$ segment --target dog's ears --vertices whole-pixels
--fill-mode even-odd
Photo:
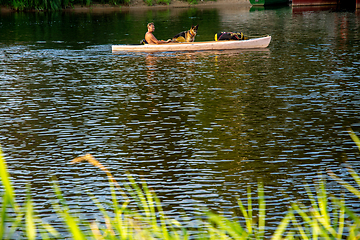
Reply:
[[[193,24],[191,28],[197,30],[199,25],[194,26]]]

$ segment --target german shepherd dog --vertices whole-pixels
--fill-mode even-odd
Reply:
[[[193,24],[189,31],[184,31],[176,35],[172,38],[172,42],[194,42],[196,34],[197,34],[198,26],[199,25],[193,26]]]

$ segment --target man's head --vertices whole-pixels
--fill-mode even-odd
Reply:
[[[147,27],[149,32],[153,32],[155,29],[154,23],[152,22],[151,22],[147,24]]]

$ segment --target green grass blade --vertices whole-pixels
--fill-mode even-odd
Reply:
[[[39,229],[39,233],[41,237],[42,240],[51,240],[51,239],[49,235],[44,229],[40,228]]]
[[[68,209],[68,207],[64,198],[63,197],[61,190],[59,186],[55,177],[54,175],[52,178],[52,186],[56,197],[59,201],[59,204],[60,202],[62,208],[67,209]]]
[[[358,224],[352,224],[354,225],[350,226],[348,238],[346,239],[351,240],[356,240],[360,239],[360,232],[359,234],[360,225]]]
[[[16,202],[15,196],[14,189],[10,180],[10,176],[8,172],[7,166],[3,153],[2,149],[0,144],[0,178],[4,189],[4,193],[2,197],[2,202],[0,220],[0,239],[12,238],[11,237],[12,235],[16,230],[19,225],[22,218],[22,214],[19,207]],[[12,225],[10,228],[8,233],[6,233],[5,229],[5,224],[6,220],[8,217],[7,213],[8,209],[7,208],[9,204],[12,208],[13,208],[16,215],[16,217],[14,221],[12,221]]]
[[[252,221],[253,216],[252,213],[253,209],[252,211],[252,203],[251,192],[251,188],[249,185],[247,188],[248,207],[248,217],[251,224],[251,225],[253,224]]]
[[[118,205],[117,196],[115,189],[114,182],[110,180],[109,179],[110,189],[112,198],[113,208],[114,206],[114,211],[115,213],[118,209]]]
[[[312,221],[310,226],[312,226],[313,238],[313,240],[317,240],[320,232],[320,229],[316,220]]]
[[[271,239],[274,240],[281,240],[282,238],[282,236],[286,230],[288,226],[290,221],[291,221],[293,214],[293,210],[289,210],[285,217],[282,220],[276,230]]]
[[[209,221],[213,223],[217,226],[216,230],[217,236],[223,239],[227,239],[227,236],[230,236],[232,240],[233,239],[245,239],[249,236],[247,232],[243,230],[241,226],[235,222],[232,222],[220,215],[211,213],[208,213]]]
[[[150,219],[150,212],[151,212],[146,201],[146,198],[143,192],[140,188],[135,181],[135,180],[129,173],[128,175],[128,179],[130,183],[130,185],[129,185],[125,183],[124,185],[127,190],[130,194],[132,198],[137,204],[138,208],[144,211],[146,216]]]
[[[122,207],[123,208],[118,209],[115,216],[116,222],[115,221],[115,226],[118,232],[120,233],[121,239],[126,239],[128,238],[129,228],[129,222],[124,214],[124,211],[126,211],[129,202],[125,202]],[[127,214],[130,215],[132,214]]]
[[[5,192],[3,198],[3,204],[6,205],[9,203],[16,209],[14,210],[18,209],[17,205],[15,203],[15,196],[13,187],[10,180],[10,176],[8,172],[7,165],[4,157],[3,156],[3,152],[0,144],[0,175],[1,181],[3,185]]]
[[[327,171],[327,172],[330,177],[332,178],[348,190],[352,193],[359,198],[360,198],[360,191],[353,187],[353,186],[346,182],[342,179],[340,178],[334,173],[330,170]]]
[[[321,175],[320,176],[320,180],[318,184],[317,193],[318,204],[322,219],[328,227],[330,224],[330,220],[327,208],[328,207],[327,198],[327,193],[325,188],[325,184],[323,179]]]
[[[248,214],[245,208],[242,203],[241,199],[238,199],[238,204],[241,211],[245,219],[246,224],[246,228],[249,234],[252,234],[252,219],[250,219]]]
[[[343,231],[344,233],[345,219],[345,208],[342,206],[345,206],[345,199],[343,195],[340,200],[341,204],[339,207],[339,217],[338,224],[337,239],[342,239]]]
[[[113,227],[111,223],[112,222],[110,217],[109,216],[107,212],[103,206],[97,198],[89,192],[88,193],[89,197],[91,198],[94,203],[98,208],[102,214],[103,219],[104,218],[106,225],[107,229],[105,231],[105,235],[112,236],[114,236],[115,235],[113,229]],[[91,224],[91,226],[97,227],[96,221]]]
[[[86,240],[86,238],[85,236],[78,225],[77,221],[66,211],[64,212],[63,213],[63,218],[69,229],[69,230],[73,237],[73,239],[80,240]]]
[[[356,182],[360,189],[360,178],[358,174],[352,169],[354,168],[351,168],[348,164],[347,169],[348,171],[353,178]]]
[[[320,211],[317,209],[319,209],[315,198],[308,184],[304,184],[304,186],[305,188],[310,201],[311,201],[311,203],[313,210],[318,211]]]
[[[26,227],[26,235],[28,240],[34,240],[36,237],[36,228],[34,219],[33,206],[32,200],[30,194],[30,187],[28,186],[27,188],[28,190],[26,206],[26,213],[25,217]]]
[[[148,215],[150,218],[151,223],[149,223],[153,226],[157,226],[156,218],[157,220],[156,213],[154,199],[154,197],[155,193],[150,191],[145,181],[142,182],[142,187],[145,194],[146,200],[147,206],[148,204],[148,209],[149,213]]]
[[[305,231],[302,226],[298,223],[293,213],[290,217],[291,217],[291,220],[293,224],[298,230],[300,234],[301,238],[301,239],[305,240],[309,240],[308,236],[305,232]]]
[[[358,147],[360,152],[360,140],[357,136],[350,127],[348,130],[348,132],[352,139],[356,144]]]
[[[86,238],[84,234],[79,227],[77,222],[74,217],[70,216],[69,209],[64,198],[63,197],[61,190],[57,183],[56,183],[54,179],[53,184],[53,188],[57,198],[61,204],[61,207],[58,203],[53,203],[53,207],[57,213],[62,219],[67,226],[69,231],[72,235],[73,239],[80,240],[86,240]]]
[[[15,232],[18,231],[18,230],[22,223],[24,218],[24,216],[23,212],[19,210],[19,211],[16,212],[16,216],[14,220],[13,218],[11,221],[12,224],[5,239],[12,239]]]
[[[264,239],[265,229],[266,208],[265,210],[266,206],[264,194],[264,187],[262,182],[259,182],[258,185],[258,190],[259,208],[259,223],[258,227],[259,231],[257,237],[258,235],[258,239]]]
[[[298,204],[294,203],[291,204],[291,205],[294,210],[302,217],[305,222],[306,223],[311,226],[311,224],[313,220],[300,208]]]
[[[60,238],[60,235],[58,231],[51,225],[47,223],[43,223],[39,218],[38,223],[39,221],[39,225],[41,225],[44,230],[45,230],[49,233],[54,237],[58,239]]]
[[[325,217],[320,215],[319,212],[314,211],[313,214],[315,218],[326,230],[328,232],[335,237],[337,236],[337,233],[336,232],[332,227]],[[325,231],[321,231],[324,233],[325,235]]]
[[[157,207],[159,215],[160,221],[160,226],[162,233],[162,235],[163,239],[168,240],[170,239],[169,232],[168,234],[166,220],[165,214],[162,208],[161,203],[158,197],[156,196],[155,195],[155,200]]]
[[[2,202],[1,207],[0,224],[0,239],[5,239],[5,221],[7,217],[7,208],[6,203]]]
[[[347,216],[351,219],[358,225],[360,226],[360,216],[353,211],[349,209],[349,208],[345,206],[345,201],[336,199],[335,197],[334,199],[334,203],[335,201],[337,205],[344,209]]]

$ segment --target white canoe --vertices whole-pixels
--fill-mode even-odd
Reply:
[[[114,52],[118,51],[137,52],[155,52],[188,51],[195,51],[218,50],[246,49],[267,48],[271,40],[271,36],[267,36],[265,37],[257,38],[245,40],[215,41],[200,42],[182,43],[153,44],[139,45],[112,45],[112,51]]]

